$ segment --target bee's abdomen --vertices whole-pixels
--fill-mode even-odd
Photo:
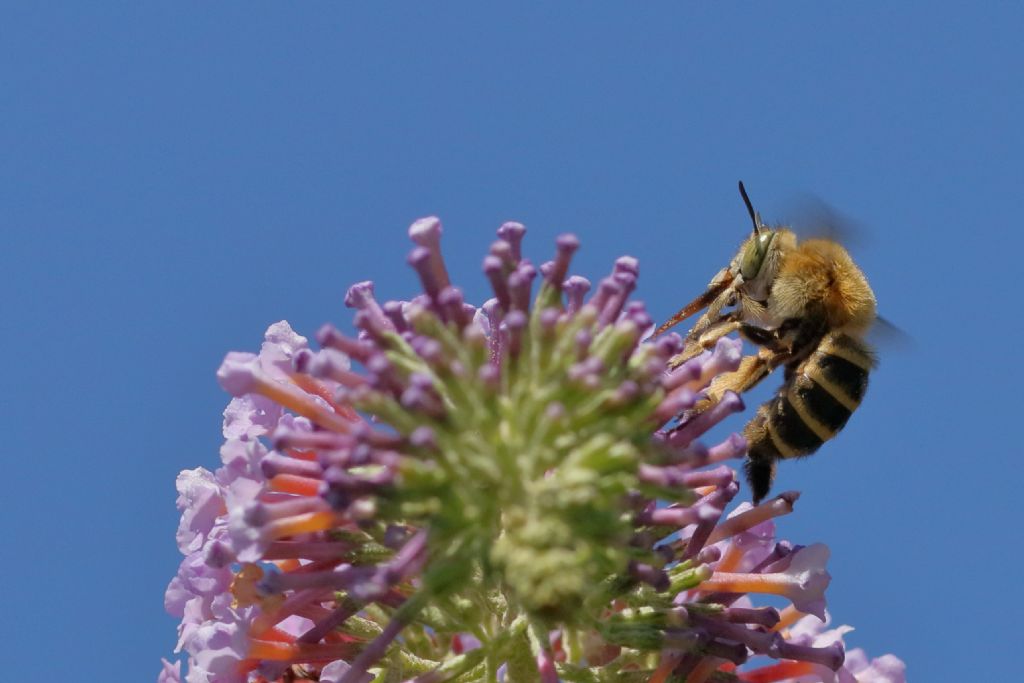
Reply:
[[[826,336],[812,354],[797,367],[791,379],[776,396],[763,406],[746,431],[751,454],[779,458],[792,458],[811,454],[842,429],[864,396],[873,359],[867,347],[857,339],[841,333],[833,333]]]

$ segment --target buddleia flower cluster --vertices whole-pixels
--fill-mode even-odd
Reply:
[[[630,299],[639,277],[636,259],[622,257],[596,287],[568,270],[579,240],[569,234],[558,238],[553,259],[537,267],[522,256],[523,225],[505,223],[482,265],[495,296],[476,308],[451,283],[440,250],[440,222],[431,217],[412,224],[410,261],[424,289],[411,300],[377,303],[371,281],[352,286],[344,302],[355,311],[353,336],[327,324],[316,333],[317,350],[283,321],[268,328],[260,353],[228,353],[217,375],[233,398],[225,411],[220,468],[183,471],[177,481],[181,518],[177,539],[184,558],[164,597],[168,611],[181,619],[177,649],[186,662],[188,683],[398,682],[711,681],[903,681],[902,663],[890,656],[874,660],[843,648],[844,627],[826,627],[827,547],[799,546],[775,538],[774,519],[791,511],[798,494],[787,492],[754,508],[745,503],[726,513],[740,490],[735,471],[724,463],[744,455],[746,443],[736,434],[708,447],[697,439],[743,404],[733,393],[697,416],[691,410],[714,376],[737,369],[742,343],[723,338],[714,349],[666,373],[667,361],[682,348],[678,335],[644,342],[652,322],[641,303]],[[180,681],[182,662],[165,662],[160,681]],[[789,605],[782,610],[764,604],[766,595]]]

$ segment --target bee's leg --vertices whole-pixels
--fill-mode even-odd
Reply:
[[[713,348],[719,339],[731,333],[736,332],[749,341],[758,346],[766,348],[773,352],[779,353],[788,352],[791,348],[789,344],[783,341],[777,331],[763,328],[740,321],[738,312],[731,312],[721,316],[712,322],[704,323],[702,332],[698,335],[692,333],[687,337],[684,351],[673,359],[673,365],[679,365],[707,350]],[[704,321],[703,316],[697,325]]]
[[[702,412],[719,402],[726,392],[730,391],[740,394],[756,385],[770,373],[771,369],[760,354],[743,357],[736,371],[717,376],[708,387],[706,394],[695,406],[696,412]]]
[[[732,391],[738,394],[742,394],[755,386],[779,366],[790,360],[790,354],[786,351],[773,351],[768,348],[762,347],[756,355],[745,356],[741,361],[737,370],[717,377],[713,380],[707,391],[707,398],[701,401],[697,406],[698,410],[704,410],[711,405],[715,405],[727,391]]]
[[[699,355],[705,351],[713,348],[719,339],[733,332],[740,330],[743,324],[737,320],[735,311],[720,316],[714,320],[706,320],[707,314],[701,317],[691,333],[686,337],[684,350],[672,359],[672,365],[677,366]]]
[[[779,332],[776,330],[767,329],[745,323],[739,325],[737,331],[746,339],[754,344],[767,349],[774,353],[783,353],[790,351],[790,345],[781,338]]]

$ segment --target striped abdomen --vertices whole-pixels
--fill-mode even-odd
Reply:
[[[744,433],[749,445],[747,471],[757,500],[766,494],[771,482],[775,460],[810,455],[842,429],[864,396],[874,360],[868,347],[859,339],[840,332],[834,332],[825,336],[815,350],[795,368],[792,375],[776,396],[762,406],[755,417],[746,427]]]

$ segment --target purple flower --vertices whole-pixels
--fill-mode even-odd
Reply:
[[[863,650],[855,649],[846,653],[845,662],[837,670],[813,660],[790,660],[749,669],[739,672],[739,680],[752,683],[905,683],[905,665],[893,655],[885,655],[869,663]],[[841,648],[845,635],[854,629],[848,625],[828,629],[830,619],[827,614],[824,621],[815,616],[806,615],[788,608],[774,629],[783,633],[787,639],[798,652],[802,648],[818,648],[822,651]]]
[[[905,670],[905,664],[899,659],[893,655],[887,654],[869,661],[864,651],[860,647],[848,652],[844,667],[853,677],[857,683],[906,683]]]
[[[320,672],[319,679],[320,683],[339,683],[343,677],[347,674],[351,667],[345,661],[337,660],[326,665]],[[357,679],[357,683],[367,683],[372,679],[372,675],[368,674],[364,674],[361,678]]]
[[[184,470],[178,475],[177,482],[178,497],[177,506],[181,514],[177,537],[179,550],[186,554],[199,550],[204,546],[224,512],[224,502],[221,488],[215,480],[213,474],[203,468],[197,468],[193,470]]]
[[[824,568],[830,554],[828,547],[823,544],[813,544],[794,553],[787,569],[780,573],[790,581],[783,595],[789,598],[797,609],[803,612],[814,615],[823,620],[825,607],[824,592],[832,579]]]
[[[224,411],[223,432],[226,438],[244,441],[252,441],[271,432],[284,412],[281,406],[270,400],[258,395],[247,394],[241,397],[233,398]]]
[[[188,677],[189,683],[241,683],[246,680],[245,674],[239,666],[240,662],[245,659],[249,648],[247,629],[244,619],[240,618],[236,620],[208,621],[199,626],[187,649],[191,657]],[[232,613],[236,618],[241,615]]]
[[[162,659],[162,668],[157,680],[157,683],[181,683],[180,671],[181,665],[180,661],[172,664],[165,659]]]

